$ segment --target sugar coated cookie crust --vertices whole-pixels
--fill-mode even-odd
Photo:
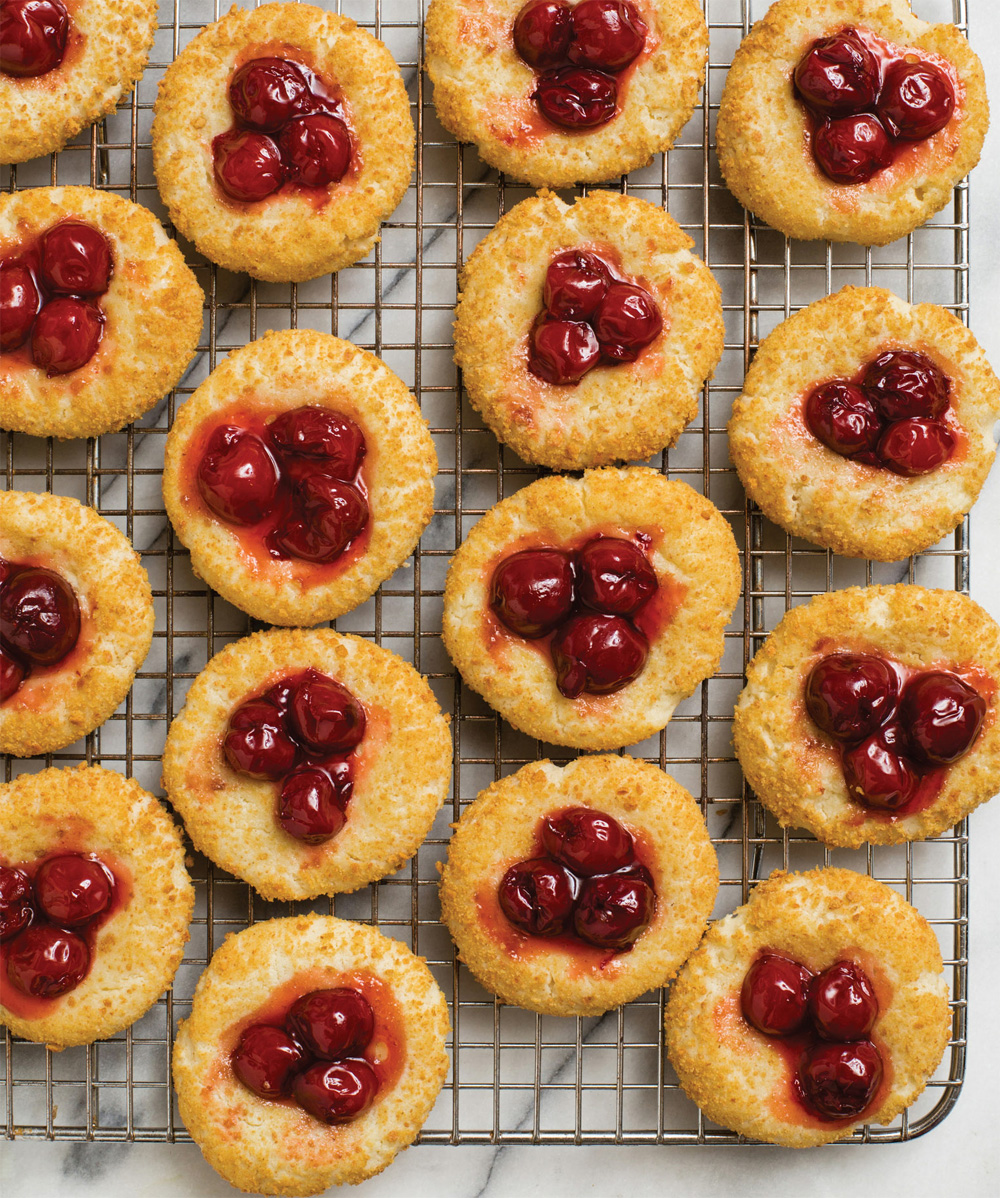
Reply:
[[[729,71],[720,106],[716,137],[719,161],[726,184],[742,205],[789,237],[884,245],[916,229],[950,201],[954,187],[978,162],[989,120],[983,65],[959,30],[951,23],[929,24],[913,15],[908,0],[777,0],[741,43]],[[903,48],[933,53],[953,64],[960,86],[955,115],[946,127],[865,184],[843,185],[828,179],[813,160],[809,145],[809,116],[793,92],[793,71],[814,40],[836,33],[847,26],[869,31]]]
[[[166,509],[179,540],[191,551],[192,569],[225,599],[260,620],[283,625],[309,625],[335,618],[364,602],[410,555],[432,515],[437,458],[427,424],[406,385],[376,356],[334,336],[306,330],[269,331],[262,338],[234,350],[180,408],[166,441],[163,492]],[[371,515],[371,535],[364,552],[333,577],[315,580],[330,569],[299,560],[272,560],[263,570],[242,548],[233,528],[213,517],[196,491],[188,495],[183,469],[191,443],[205,421],[239,401],[277,415],[304,405],[327,407],[350,416],[362,426],[367,444],[364,472]]]
[[[508,1003],[551,1015],[599,1015],[667,982],[699,942],[716,897],[719,882],[716,855],[697,804],[685,789],[655,766],[625,756],[582,757],[561,768],[548,760],[532,763],[491,785],[464,811],[450,843],[440,887],[442,914],[463,961],[482,985]],[[550,813],[573,806],[587,806],[612,816],[641,835],[645,862],[653,876],[657,897],[654,918],[630,951],[616,954],[600,969],[577,968],[573,953],[540,937],[518,936],[519,949],[509,952],[483,920],[486,905],[499,921],[505,920],[495,901],[496,888],[509,866],[533,855],[539,824]]]
[[[846,556],[894,561],[925,550],[955,528],[975,502],[996,454],[993,426],[1000,417],[1000,383],[971,331],[946,309],[932,304],[910,305],[884,289],[847,287],[796,312],[766,337],[752,362],[728,425],[731,456],[745,490],[766,516],[787,531]],[[953,457],[930,473],[910,478],[844,458],[818,441],[806,427],[803,414],[804,400],[814,387],[831,379],[852,377],[884,350],[915,349],[929,356],[951,380],[950,406],[960,434]]]
[[[152,642],[154,619],[152,594],[146,572],[127,538],[111,523],[74,499],[47,493],[0,492],[0,554],[9,561],[34,563],[59,572],[73,588],[81,610],[81,632],[76,648],[59,664],[30,674],[13,696],[0,706],[0,751],[22,757],[55,751],[69,745],[107,720],[126,696]]]
[[[494,506],[474,527],[453,557],[446,580],[442,639],[463,680],[517,729],[549,743],[603,751],[635,743],[666,726],[678,703],[716,670],[724,649],[723,632],[740,592],[741,576],[738,552],[730,527],[712,503],[684,483],[668,480],[648,467],[586,471],[581,479],[555,475],[537,481]],[[644,529],[652,538],[650,560],[662,586],[677,587],[682,597],[672,619],[650,646],[646,665],[637,679],[614,694],[566,699],[557,689],[555,671],[546,656],[518,637],[505,638],[491,649],[485,636],[491,576],[502,555],[533,545],[560,544],[591,532]]]
[[[314,915],[264,921],[226,938],[198,982],[189,1018],[180,1023],[173,1054],[173,1075],[182,1119],[207,1160],[229,1183],[246,1192],[288,1196],[314,1195],[333,1185],[357,1184],[382,1171],[416,1136],[435,1102],[449,1068],[444,1044],[450,1026],[446,1001],[425,963],[402,944],[371,928],[327,916]],[[405,1032],[405,1064],[397,1083],[351,1124],[328,1127],[295,1105],[260,1099],[237,1080],[225,1058],[233,1027],[262,1006],[277,988],[306,971],[315,981],[304,990],[337,984],[341,975],[364,971],[388,985],[399,1007]]]
[[[159,7],[156,0],[72,0],[67,5],[71,23],[63,64],[36,78],[16,78],[0,72],[0,163],[19,163],[59,150],[84,128],[113,111],[122,96],[131,91],[144,70],[156,33]]]
[[[846,869],[824,868],[801,874],[775,873],[754,888],[749,903],[714,923],[673,984],[665,1015],[667,1055],[686,1093],[710,1119],[745,1136],[789,1147],[812,1147],[849,1137],[862,1121],[829,1123],[809,1116],[791,1097],[787,1064],[773,1042],[743,1021],[738,1001],[743,978],[760,950],[769,949],[791,957],[817,971],[860,953],[864,969],[890,988],[891,998],[881,1009],[871,1035],[884,1060],[889,1083],[878,1106],[865,1116],[864,1122],[888,1124],[917,1099],[941,1059],[949,1037],[951,1021],[940,949],[933,931],[921,914],[885,884]]]
[[[347,17],[307,4],[273,3],[249,10],[234,6],[224,17],[203,29],[168,68],[159,87],[152,130],[153,162],[160,193],[178,230],[216,264],[269,281],[302,281],[341,269],[366,256],[378,239],[379,224],[393,212],[406,193],[414,163],[415,133],[401,72],[384,44]],[[273,55],[275,42],[289,58],[305,57],[307,65],[339,87],[349,105],[361,156],[361,170],[352,180],[333,185],[322,205],[304,196],[283,192],[258,203],[246,204],[228,200],[214,180],[212,140],[234,124],[226,90],[241,53],[256,45]]]
[[[643,200],[597,190],[569,205],[549,191],[525,200],[508,213],[476,248],[463,269],[455,327],[455,354],[470,400],[495,434],[526,460],[559,469],[573,469],[646,458],[674,442],[698,410],[699,393],[722,356],[724,333],[720,289],[708,268],[692,251],[693,243],[668,213]],[[550,260],[561,250],[579,247],[610,250],[626,274],[639,279],[656,299],[664,319],[664,332],[634,362],[594,368],[576,385],[551,385],[527,371],[528,345],[533,322],[543,307],[543,285]]]
[[[864,843],[888,844],[934,837],[951,827],[1000,790],[1000,627],[970,597],[952,592],[902,584],[849,589],[818,596],[786,614],[747,668],[747,683],[736,706],[733,735],[737,757],[753,790],[784,826],[805,827],[826,844],[854,848]],[[911,668],[974,668],[992,682],[984,726],[969,752],[948,769],[940,793],[925,810],[894,821],[869,814],[849,796],[837,750],[812,724],[804,708],[804,685],[809,672],[820,658],[835,651],[882,652]]]
[[[704,79],[709,39],[701,7],[695,0],[634,0],[650,34],[619,99],[619,114],[601,128],[576,132],[563,131],[543,118],[530,98],[535,72],[516,54],[510,29],[525,0],[432,0],[425,19],[426,67],[434,86],[433,98],[439,120],[458,140],[475,143],[481,157],[491,166],[536,187],[563,187],[606,180],[647,165],[656,153],[669,150],[693,112]]]
[[[0,196],[0,259],[12,256],[19,244],[34,239],[65,218],[79,219],[99,230],[111,244],[114,267],[108,291],[97,300],[105,316],[104,335],[93,358],[77,371],[48,377],[44,370],[21,358],[26,351],[0,356],[0,423],[4,428],[37,436],[90,437],[117,430],[146,413],[179,382],[196,351],[202,328],[203,293],[181,252],[150,211],[115,194],[84,186],[45,187]]]
[[[29,863],[60,852],[109,854],[112,867],[124,867],[130,897],[98,928],[90,970],[80,985],[52,1003],[49,1013],[31,1018],[17,1015],[0,1001],[0,1023],[19,1036],[60,1049],[111,1037],[141,1018],[171,983],[183,955],[194,903],[194,889],[186,870],[182,838],[164,807],[133,780],[94,765],[50,770],[22,775],[0,786],[0,840],[4,864]],[[4,976],[2,990],[10,986]]]
[[[353,890],[394,872],[420,848],[449,789],[453,749],[448,724],[428,684],[414,668],[390,651],[357,637],[319,630],[267,630],[227,646],[210,661],[188,691],[185,707],[171,725],[163,757],[163,783],[196,848],[224,869],[249,882],[268,899],[294,900]],[[310,668],[316,669],[346,686],[368,710],[368,730],[357,754],[359,758],[346,826],[326,844],[312,846],[292,838],[276,822],[275,813],[279,784],[235,774],[224,757],[223,740],[232,710],[280,679]]]

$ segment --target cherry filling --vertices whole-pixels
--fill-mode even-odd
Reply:
[[[61,0],[4,0],[0,10],[0,72],[6,75],[21,78],[37,77],[46,74],[60,65],[64,57],[70,25],[68,12]]]
[[[804,412],[806,424],[815,437],[834,452],[864,464],[882,467],[902,476],[913,477],[930,472],[953,456],[957,437],[943,420],[950,408],[950,381],[931,359],[918,351],[890,350],[879,355],[852,380],[838,379],[817,386],[806,397]]]
[[[952,81],[941,67],[919,57],[918,53],[885,44],[884,49],[870,36],[849,27],[813,43],[794,71],[794,91],[813,119],[812,153],[819,167],[834,182],[847,184],[864,183],[893,163],[903,143],[922,141],[946,127],[955,110],[955,89]]]
[[[322,844],[337,834],[344,827],[354,784],[354,751],[364,738],[367,720],[364,706],[343,686],[312,668],[300,674],[281,679],[260,696],[245,700],[231,715],[223,743],[223,752],[232,769],[245,777],[280,782],[276,808],[277,823],[291,836],[308,844]]]
[[[58,572],[40,567],[8,562],[0,558],[3,568],[0,577],[0,703],[14,695],[33,668],[57,665],[76,647],[81,629],[81,615],[77,597],[69,583]]]

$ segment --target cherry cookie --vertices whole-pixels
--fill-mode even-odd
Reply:
[[[764,339],[751,365],[729,422],[730,453],[745,490],[769,518],[783,529],[845,556],[894,561],[929,548],[958,525],[977,498],[997,451],[992,427],[1000,416],[1000,384],[972,333],[948,311],[931,303],[912,306],[883,289],[847,287],[793,314]]]
[[[733,59],[721,100],[717,132],[718,159],[727,184],[740,203],[789,237],[884,245],[911,232],[950,202],[954,186],[978,163],[989,120],[983,67],[963,35],[951,23],[929,24],[914,16],[906,0],[777,0],[744,40]]]
[[[0,391],[3,395],[0,423],[6,429],[38,436],[89,437],[115,431],[149,411],[179,381],[195,353],[201,332],[204,295],[180,251],[148,209],[112,194],[83,186],[43,187],[0,197]]]
[[[971,598],[952,592],[902,584],[849,589],[819,596],[787,613],[747,668],[747,684],[736,706],[733,734],[737,757],[755,793],[784,826],[805,827],[826,844],[855,848],[866,842],[883,844],[934,837],[953,826],[1000,789],[1000,628]]]
[[[602,181],[647,165],[656,153],[668,151],[693,112],[704,78],[708,47],[708,29],[697,0],[461,0],[431,0],[426,19],[426,66],[434,87],[434,102],[440,122],[459,140],[475,143],[482,158],[490,165],[536,187],[561,187]]]
[[[226,938],[198,982],[189,1017],[180,1024],[173,1055],[173,1074],[182,1120],[212,1167],[239,1190],[285,1196],[314,1195],[338,1184],[357,1184],[380,1172],[414,1140],[440,1092],[449,1065],[445,1045],[449,1024],[446,1001],[422,958],[374,929],[327,916],[314,915],[264,921]]]
[[[655,766],[624,756],[581,757],[562,768],[547,760],[532,763],[491,785],[464,811],[450,843],[440,885],[442,913],[462,960],[481,984],[507,1002],[549,1015],[599,1015],[667,982],[699,942],[718,892],[718,864],[700,810],[688,792]]]
[[[158,6],[156,0],[14,0],[4,0],[0,14],[0,163],[19,163],[59,150],[84,128],[113,111],[122,96],[131,91],[144,70],[157,28]]]
[[[527,461],[564,470],[646,458],[675,442],[686,424],[697,415],[699,395],[722,355],[724,333],[720,289],[705,264],[691,252],[693,243],[666,212],[640,199],[597,190],[569,205],[548,191],[519,203],[476,248],[463,269],[455,330],[455,354],[470,399],[494,433]]]
[[[339,616],[364,602],[409,556],[432,515],[437,458],[427,426],[407,386],[374,355],[336,337],[307,330],[275,331],[230,353],[180,409],[166,441],[163,490],[166,509],[179,539],[190,550],[193,570],[228,601],[258,619],[281,625],[310,625]]]
[[[168,68],[159,87],[152,130],[153,161],[159,189],[177,229],[214,263],[267,281],[301,281],[339,270],[366,256],[378,238],[380,222],[392,213],[407,191],[414,160],[415,133],[403,79],[387,48],[348,18],[307,4],[272,3],[253,10],[237,8],[201,31]]]
[[[667,1053],[683,1089],[710,1119],[745,1136],[789,1147],[812,1147],[849,1137],[862,1123],[888,1124],[916,1100],[944,1054],[951,1024],[941,953],[934,932],[920,913],[884,883],[846,869],[824,868],[801,874],[776,873],[753,889],[749,903],[714,923],[673,984],[665,1016]]]
[[[723,633],[741,588],[739,557],[730,527],[712,503],[687,486],[643,467],[586,471],[581,479],[555,475],[537,481],[494,506],[471,531],[452,559],[446,582],[443,617],[443,642],[465,681],[518,730],[553,744],[602,750],[635,743],[665,727],[678,703],[714,672],[723,653]]]
[[[185,870],[183,840],[161,804],[132,780],[94,765],[22,774],[0,788],[0,1023],[17,1035],[59,1049],[113,1036],[139,1019],[170,984],[181,961],[194,902],[194,889]]]
[[[402,658],[361,638],[319,630],[269,630],[229,645],[213,658],[190,687],[184,709],[171,725],[163,757],[163,784],[197,848],[224,869],[249,882],[268,899],[292,900],[354,890],[397,870],[422,844],[449,789],[452,744],[446,721],[427,682]]]
[[[113,525],[71,497],[10,491],[0,493],[0,751],[22,757],[60,750],[103,724],[122,702],[151,646],[154,621],[153,600],[146,572],[125,536]]]

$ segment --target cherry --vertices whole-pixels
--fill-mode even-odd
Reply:
[[[309,748],[322,753],[340,753],[350,751],[362,741],[366,727],[365,709],[348,689],[312,668],[305,672],[292,693],[289,711],[292,730]]]
[[[656,340],[662,331],[663,321],[660,310],[654,299],[644,288],[631,283],[613,282],[594,313],[593,327],[605,358],[615,361],[634,361],[642,349]]]
[[[302,519],[278,531],[278,542],[281,549],[293,556],[316,562],[329,562],[338,557],[363,530],[369,521],[369,506],[362,493],[352,484],[313,473],[300,481],[299,492]]]
[[[268,427],[268,434],[272,445],[281,458],[296,457],[323,461],[323,471],[338,479],[351,480],[356,476],[366,452],[365,438],[359,426],[351,419],[327,408],[307,406],[282,413]]]
[[[572,32],[572,11],[566,0],[531,0],[520,9],[514,20],[512,34],[516,50],[521,59],[529,65],[540,69],[555,66],[565,59]]]
[[[843,753],[843,768],[849,794],[866,806],[892,811],[905,807],[912,798],[919,783],[919,778],[906,756],[909,747],[903,730],[899,724],[889,724],[858,744],[845,749]]]
[[[258,523],[272,510],[278,493],[279,477],[277,465],[263,440],[255,434],[231,425],[223,425],[214,429],[207,442],[197,473],[199,491],[209,508],[218,516],[231,524],[248,525]]]
[[[38,567],[29,567],[21,570],[8,579],[0,592],[0,636],[8,649],[38,664],[53,664],[63,659],[77,643],[81,625],[80,609],[76,596],[68,582],[56,572]]]
[[[643,551],[631,541],[613,537],[595,537],[583,546],[578,557],[580,599],[587,605],[606,614],[629,616],[638,611],[658,589],[656,574]]]
[[[61,294],[96,297],[107,291],[113,268],[111,248],[103,234],[93,227],[80,221],[65,220],[50,228],[41,239],[41,274],[50,291]]]
[[[346,815],[330,777],[324,770],[307,766],[294,771],[284,778],[279,797],[277,816],[279,825],[295,839],[314,845],[324,843],[339,833],[346,823]]]
[[[544,116],[555,125],[569,129],[590,129],[606,124],[617,114],[617,84],[615,78],[600,71],[571,66],[545,72],[539,78],[535,90],[532,94]]]
[[[633,837],[615,818],[598,811],[584,807],[576,807],[548,816],[542,824],[542,841],[547,853],[578,875],[585,876],[613,872],[632,864],[635,859]]]
[[[238,1079],[256,1095],[266,1098],[288,1096],[291,1092],[294,1076],[308,1060],[307,1054],[301,1045],[282,1028],[258,1023],[245,1030],[231,1056],[231,1066]]]
[[[286,1026],[305,1048],[322,1060],[332,1060],[363,1051],[374,1036],[375,1018],[371,1005],[361,992],[348,986],[311,991],[300,997],[292,1005],[285,1020]]]
[[[570,249],[557,254],[551,261],[547,270],[543,291],[544,306],[550,317],[560,321],[582,321],[590,318],[606,294],[611,280],[606,264],[595,254],[584,251]]]
[[[845,29],[837,34],[815,41],[795,69],[794,80],[798,95],[808,106],[826,115],[843,116],[873,108],[879,92],[880,74],[877,59],[853,29]]]
[[[112,900],[114,880],[109,871],[100,863],[76,854],[67,854],[45,860],[35,876],[34,885],[38,905],[43,913],[54,923],[64,927],[77,927],[95,918],[107,909]]]
[[[840,961],[815,978],[809,997],[809,1012],[819,1036],[832,1041],[855,1041],[867,1038],[879,1013],[879,1004],[872,984],[866,973],[860,967],[849,961]]]
[[[930,472],[949,459],[954,451],[955,439],[949,428],[939,421],[919,418],[896,421],[888,427],[879,441],[877,452],[882,462],[896,473],[908,477],[915,477]]]
[[[7,972],[10,982],[24,994],[42,998],[58,997],[79,985],[89,969],[90,955],[86,942],[73,932],[57,928],[45,923],[35,923],[22,931],[8,949]]]
[[[540,319],[534,327],[529,354],[528,368],[535,375],[550,383],[558,385],[576,383],[600,361],[600,346],[592,328],[588,323],[569,321]]]
[[[326,1124],[334,1125],[350,1122],[371,1106],[378,1089],[378,1079],[371,1065],[365,1059],[347,1059],[328,1064],[322,1063],[314,1065],[296,1076],[293,1086],[293,1093],[296,1100],[307,1112]]]
[[[61,0],[4,0],[0,13],[0,72],[17,77],[38,77],[57,67],[63,60],[70,22],[67,10]]]
[[[878,112],[883,121],[897,138],[908,141],[918,141],[929,137],[943,129],[950,121],[955,109],[955,93],[951,82],[943,70],[928,62],[912,63],[902,59],[888,69],[878,106]]]
[[[277,57],[265,57],[251,60],[237,70],[230,81],[228,92],[230,106],[239,119],[255,129],[266,132],[275,132],[293,118],[309,111],[311,95],[306,77],[295,63]]]
[[[744,1018],[756,1029],[769,1036],[784,1036],[793,1034],[801,1028],[806,1018],[813,975],[806,967],[793,960],[776,953],[764,953],[756,959],[745,975],[741,990],[741,1008]]]
[[[834,182],[845,184],[863,184],[892,163],[894,154],[891,139],[877,117],[869,114],[860,114],[824,120],[816,129],[813,141],[813,152],[820,168]]]
[[[69,373],[85,365],[94,355],[103,336],[104,318],[100,310],[90,302],[73,297],[57,297],[44,305],[35,320],[31,340],[31,349],[33,362],[46,371],[48,376]]]
[[[16,263],[0,264],[0,350],[6,353],[17,348],[27,340],[41,303],[40,297],[30,270],[26,266]]]
[[[881,1081],[883,1068],[879,1051],[870,1041],[863,1040],[848,1044],[834,1044],[818,1043],[806,1050],[799,1064],[796,1079],[798,1092],[805,1106],[821,1119],[830,1121],[856,1118],[868,1107]]]
[[[502,560],[494,571],[490,586],[490,606],[500,621],[510,630],[529,640],[547,635],[569,615],[575,600],[575,571],[570,555],[557,549],[540,548],[520,551]]]
[[[929,357],[916,351],[886,351],[870,363],[865,372],[863,386],[885,419],[891,421],[917,417],[932,419],[940,417],[949,405],[949,380]]]
[[[314,113],[290,121],[282,130],[278,138],[278,143],[287,178],[307,186],[319,187],[338,182],[346,172],[351,162],[351,139],[346,124],[337,117],[323,113]]]
[[[279,149],[275,141],[265,134],[249,130],[229,129],[214,138],[212,144],[215,177],[223,191],[233,199],[244,202],[256,202],[264,199],[279,189],[284,181],[284,170]]]
[[[29,671],[25,663],[5,645],[0,642],[0,704],[16,693]]]
[[[641,673],[648,655],[648,642],[643,634],[626,620],[619,616],[585,613],[570,618],[557,633],[550,646],[557,673],[557,684],[561,693],[568,698],[575,699],[582,693],[601,695],[619,690]]]
[[[576,878],[561,865],[544,856],[516,863],[507,870],[498,886],[498,900],[504,915],[516,927],[535,936],[553,936],[565,932],[572,918],[578,885]]]
[[[652,919],[655,907],[655,894],[648,882],[641,877],[624,874],[607,874],[587,879],[583,882],[574,917],[574,929],[582,939],[598,947],[619,950],[624,949],[635,943]]]
[[[955,675],[944,671],[930,671],[912,678],[904,689],[900,714],[913,750],[924,760],[935,765],[949,765],[961,758],[969,749],[978,735],[986,715],[986,701],[974,688]]]
[[[282,777],[294,767],[298,753],[297,747],[287,734],[280,712],[266,700],[255,699],[239,706],[230,718],[229,729],[224,742],[224,752],[228,762],[234,771],[253,778],[274,780]]]
[[[840,653],[824,657],[810,670],[805,687],[805,703],[809,716],[822,731],[840,741],[857,741],[872,733],[894,713],[898,699],[899,685],[895,671],[884,658],[866,654]]]
[[[648,30],[632,3],[627,0],[582,0],[572,11],[572,39],[566,54],[572,63],[609,72],[621,71],[636,59],[643,49]]]
[[[882,432],[882,424],[872,402],[861,388],[843,380],[835,380],[815,388],[807,398],[805,406],[805,420],[810,430],[819,441],[837,453],[846,456],[873,451]]]
[[[33,918],[31,881],[21,869],[0,864],[0,942],[4,942],[12,938],[26,928]]]

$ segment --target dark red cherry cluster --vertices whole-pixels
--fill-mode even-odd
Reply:
[[[850,26],[831,36],[815,41],[794,70],[795,93],[806,106],[814,120],[813,155],[820,168],[835,183],[862,184],[893,163],[900,146],[929,138],[947,125],[955,110],[954,84],[940,67],[920,57],[913,49],[885,52]]]
[[[39,239],[21,246],[16,253],[0,262],[0,351],[9,353],[29,342],[32,361],[50,376],[69,373],[85,365],[96,353],[104,332],[105,317],[98,300],[108,290],[113,270],[112,249],[103,234],[89,224],[69,218],[51,227]]]
[[[589,540],[576,552],[552,548],[526,549],[504,558],[494,570],[490,587],[490,608],[506,628],[530,641],[550,637],[547,647],[555,666],[560,693],[573,700],[583,693],[601,695],[619,690],[640,675],[648,655],[649,641],[633,620],[660,587],[656,575],[640,545],[622,538],[598,536]]]
[[[643,51],[648,30],[636,8],[629,0],[582,0],[574,6],[566,0],[529,0],[515,17],[512,34],[518,56],[537,72],[535,89],[531,94],[543,116],[563,129],[592,129],[606,124],[618,113],[618,77]]]
[[[227,424],[216,427],[210,435],[197,468],[197,482],[202,498],[214,514],[232,525],[254,527],[268,554],[275,558],[296,558],[317,563],[329,563],[341,556],[368,525],[370,511],[359,475],[367,447],[361,428],[348,417],[329,409],[309,406],[283,413],[269,423],[249,417],[245,425]]]
[[[231,715],[223,744],[225,756],[234,771],[250,778],[280,782],[276,813],[278,824],[292,837],[310,844],[325,843],[343,828],[354,783],[354,751],[366,734],[366,710],[350,691],[335,680],[311,668],[300,674],[281,679],[260,696],[243,702]]]
[[[97,857],[72,853],[49,857],[36,868],[0,865],[0,940],[3,944],[7,978],[23,994],[37,998],[55,998],[77,987],[89,972],[96,930],[114,907],[116,884],[114,872]]]
[[[813,723],[838,743],[848,792],[865,806],[903,815],[916,799],[919,786],[927,776],[956,762],[971,749],[986,715],[986,701],[978,691],[954,673],[938,669],[906,673],[889,659],[872,654],[838,653],[824,657],[811,670],[805,684],[805,704]]]
[[[876,357],[855,380],[836,379],[816,387],[805,400],[805,420],[811,432],[827,447],[840,455],[868,465],[883,467],[903,476],[912,477],[928,473],[950,458],[955,448],[955,436],[942,418],[950,405],[950,381],[926,355],[915,351],[889,350]]]
[[[33,667],[56,665],[68,655],[77,644],[81,627],[81,616],[78,600],[71,586],[58,572],[49,569],[12,563],[0,557],[0,704],[16,692]]]
[[[351,1122],[372,1105],[379,1087],[379,1079],[371,1063],[362,1055],[374,1036],[375,1018],[371,1005],[360,991],[347,987],[312,991],[296,999],[280,1022],[251,1024],[243,1033],[231,1057],[232,1068],[238,1080],[259,1097],[274,1099],[291,1097],[313,1117],[331,1126]]]
[[[546,937],[566,935],[602,949],[621,951],[631,948],[652,920],[657,899],[651,875],[637,856],[632,835],[612,816],[586,807],[576,807],[550,815],[541,824],[539,854],[509,867],[498,886],[498,900],[505,917],[517,928],[532,935]]]
[[[3,0],[0,10],[0,73],[17,78],[31,78],[43,75],[59,66],[64,58],[70,26],[68,11],[61,0]]]
[[[215,177],[223,191],[236,201],[259,202],[280,189],[287,182],[318,189],[341,180],[349,168],[353,153],[352,140],[343,103],[335,89],[301,63],[277,57],[262,57],[247,62],[234,73],[227,93],[235,121],[234,126],[212,139]]]
[[[880,1010],[872,981],[861,967],[850,961],[840,961],[818,975],[789,957],[765,950],[746,973],[741,990],[741,1010],[746,1021],[769,1038],[797,1038],[789,1046],[797,1051],[793,1087],[797,1098],[807,1111],[823,1121],[854,1119],[861,1115],[872,1101],[883,1075],[883,1064],[879,1050],[869,1038]]]
[[[575,384],[596,365],[635,361],[641,350],[659,337],[663,324],[661,312],[653,297],[644,288],[622,277],[597,253],[569,249],[556,255],[548,266],[543,293],[544,309],[533,325],[528,361],[529,371],[552,384]]]

